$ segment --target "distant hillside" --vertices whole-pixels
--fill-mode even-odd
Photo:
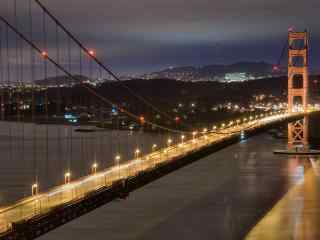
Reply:
[[[203,80],[207,81],[218,80],[224,78],[225,74],[230,73],[244,72],[256,78],[268,76],[272,74],[272,64],[264,62],[239,62],[229,65],[211,65],[200,67],[187,66],[171,68],[165,69],[161,71],[143,75],[142,77],[147,79],[162,78],[168,78],[180,80],[191,81],[198,81]]]
[[[81,81],[87,81],[89,80],[87,77],[78,75],[76,75],[73,77],[79,81],[76,81],[66,76],[50,77],[46,79],[39,80],[35,80],[34,83],[38,85],[47,86],[65,85],[73,85],[80,82]]]

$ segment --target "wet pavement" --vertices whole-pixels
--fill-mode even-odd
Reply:
[[[289,190],[289,191],[250,232],[246,238],[246,240],[253,240],[257,239],[261,240],[272,239],[276,240],[289,239],[303,239],[307,240],[312,239],[320,239],[320,232],[319,228],[320,218],[320,198],[319,166],[317,163],[313,168],[306,171],[302,177],[301,181]]]

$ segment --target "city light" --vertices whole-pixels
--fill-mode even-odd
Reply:
[[[145,124],[145,120],[144,116],[140,116],[140,118],[139,119],[141,124],[144,125]]]
[[[168,148],[169,146],[170,148],[171,142],[172,144],[172,139],[169,138],[167,141]]]

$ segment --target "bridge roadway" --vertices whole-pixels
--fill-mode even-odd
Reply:
[[[140,172],[153,169],[160,163],[168,163],[177,159],[199,151],[204,148],[227,140],[235,136],[240,136],[242,131],[257,130],[266,126],[292,119],[302,117],[304,113],[282,113],[269,116],[259,119],[228,127],[217,132],[212,132],[202,133],[193,139],[172,145],[136,159],[119,164],[107,169],[60,186],[54,188],[46,192],[35,195],[22,200],[8,207],[0,208],[0,238],[2,233],[10,232],[13,223],[30,219],[48,213],[53,209],[64,204],[81,199],[90,193],[94,192],[104,187],[111,187],[113,183],[118,182],[122,179],[127,179],[135,176]],[[307,112],[310,113],[315,110]]]

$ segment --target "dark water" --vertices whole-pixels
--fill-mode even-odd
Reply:
[[[286,148],[288,142],[284,139],[274,139],[271,135],[264,133],[237,144],[233,145],[160,179],[133,193],[126,200],[116,201],[74,221],[40,238],[44,240],[63,239],[127,239],[243,239],[246,235],[272,208],[276,204],[285,197],[288,191],[304,181],[305,174],[312,169],[309,158],[273,155],[272,150]],[[277,226],[283,231],[288,231],[288,236],[281,239],[318,239],[312,238],[297,237],[294,228],[289,228],[284,221],[283,226]],[[316,176],[313,176],[314,188],[319,189],[320,185]],[[311,127],[311,135],[315,140],[319,131]],[[293,201],[292,209],[301,208],[301,203]],[[320,199],[320,191],[313,191],[315,199]],[[320,208],[320,201],[312,201],[318,203],[313,209]],[[317,123],[317,119],[312,119],[311,124]],[[294,217],[288,213],[288,218]],[[311,219],[306,219],[307,224]],[[278,236],[277,232],[272,236]]]

